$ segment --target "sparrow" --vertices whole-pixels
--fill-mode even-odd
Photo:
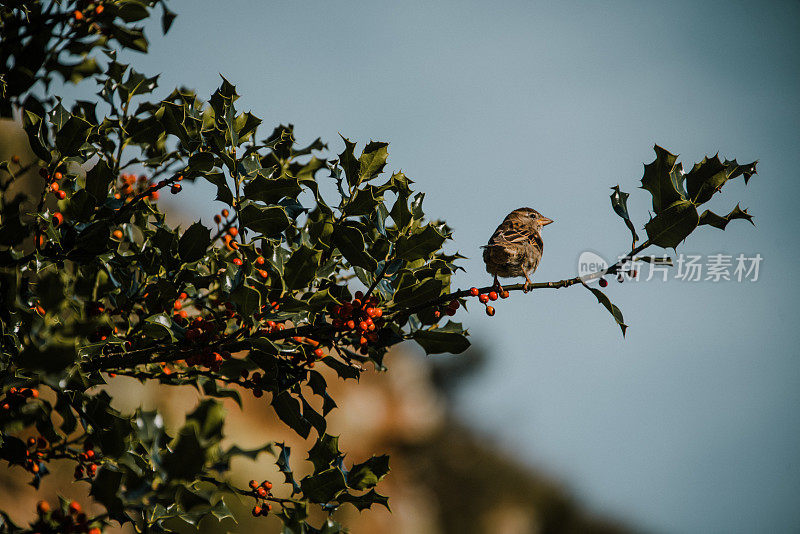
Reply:
[[[543,252],[543,242],[540,232],[543,227],[554,221],[542,215],[532,208],[524,207],[515,210],[508,214],[492,235],[487,245],[483,247],[483,257],[487,272],[494,276],[494,286],[501,288],[497,277],[511,277],[524,276],[526,281],[524,287],[525,293],[529,290],[531,282],[529,275],[536,270]]]

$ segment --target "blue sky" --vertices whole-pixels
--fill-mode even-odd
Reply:
[[[545,256],[534,278],[544,282],[574,276],[579,253],[592,249],[612,259],[628,246],[627,230],[610,209],[609,187],[618,183],[631,194],[628,207],[640,227],[648,219],[649,195],[636,187],[655,142],[680,155],[685,166],[715,153],[744,162],[759,159],[759,173],[748,185],[730,184],[714,207],[726,212],[739,201],[756,216],[756,227],[737,220],[724,232],[704,226],[677,252],[763,255],[758,282],[612,282],[607,293],[622,310],[630,327],[626,340],[605,311],[583,287],[518,296],[498,304],[494,319],[477,312],[458,316],[490,354],[486,370],[462,388],[456,409],[501,446],[560,478],[591,507],[655,532],[791,532],[800,524],[800,424],[800,366],[797,267],[800,260],[796,203],[800,192],[796,159],[800,149],[800,5],[796,2],[581,2],[244,2],[171,2],[179,16],[166,39],[152,32],[151,54],[129,58],[146,74],[160,73],[163,90],[182,84],[210,96],[223,73],[242,93],[239,109],[252,109],[267,125],[292,122],[301,142],[321,136],[336,153],[341,149],[338,131],[362,145],[371,139],[390,141],[389,170],[403,170],[426,195],[426,213],[447,220],[455,230],[455,247],[470,258],[456,282],[461,288],[488,282],[478,250],[510,209],[530,205],[557,222],[544,230]],[[211,214],[202,189],[187,192],[200,213]]]

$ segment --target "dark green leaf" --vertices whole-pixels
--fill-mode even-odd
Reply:
[[[237,305],[242,315],[249,316],[258,311],[261,305],[260,294],[256,289],[243,285],[233,291],[230,296],[230,300]]]
[[[283,208],[274,206],[266,207],[261,207],[248,202],[243,202],[243,206],[239,212],[240,220],[243,226],[247,227],[268,237],[274,237],[290,226],[291,222]]]
[[[366,251],[366,247],[363,235],[357,228],[342,224],[339,224],[334,230],[332,237],[332,241],[349,263],[354,266],[358,266],[368,270],[373,270],[377,267],[377,263]]]
[[[360,182],[371,180],[380,174],[385,166],[388,155],[388,143],[382,142],[370,142],[365,147],[359,159],[359,164]]]
[[[72,116],[56,134],[56,146],[63,157],[75,155],[87,140],[92,124],[80,117]]]
[[[302,416],[300,402],[293,398],[287,390],[275,395],[272,401],[272,405],[279,418],[303,438],[308,438],[310,432],[311,426],[310,422]]]
[[[300,289],[308,286],[314,278],[321,259],[321,251],[309,248],[303,244],[299,249],[295,250],[285,266],[285,270],[283,279],[285,284],[288,289]]]
[[[679,200],[685,200],[682,196],[673,180],[672,172],[674,168],[677,157],[659,146],[655,144],[656,159],[649,164],[645,165],[644,174],[642,180],[642,187],[651,193],[653,201],[653,211],[658,214],[675,202]]]
[[[435,228],[431,225],[426,225],[422,231],[408,236],[401,236],[397,243],[397,257],[409,261],[413,261],[419,259],[428,259],[432,254],[440,249],[446,238]]]
[[[695,164],[691,171],[685,175],[687,190],[690,200],[698,205],[707,202],[725,183],[728,179],[730,172],[734,170],[725,166],[719,159],[718,154],[711,158],[706,157],[699,163]]]
[[[303,478],[300,483],[304,496],[312,502],[321,503],[326,503],[336,498],[341,491],[345,490],[347,486],[343,472],[337,468],[332,468],[315,475],[310,475]]]
[[[389,471],[389,455],[382,455],[380,456],[374,456],[365,462],[354,465],[347,474],[347,484],[350,488],[362,490],[374,487]]]
[[[618,307],[611,303],[610,299],[601,290],[589,286],[585,284],[582,285],[592,292],[597,299],[612,315],[617,324],[620,326],[623,336],[625,336],[627,326],[624,322],[624,319],[622,314]]]
[[[688,201],[682,200],[671,205],[659,213],[645,225],[649,240],[654,244],[666,248],[674,248],[690,234],[699,224],[699,217],[695,205]]]
[[[413,333],[413,338],[426,352],[426,354],[433,354],[448,353],[457,354],[462,352],[469,348],[470,343],[466,336],[462,333],[437,330],[419,330]]]
[[[736,219],[743,219],[747,220],[753,224],[753,216],[747,213],[747,209],[742,210],[737,203],[737,205],[733,210],[725,216],[720,216],[709,210],[705,210],[701,215],[699,221],[699,225],[711,225],[724,231],[729,221]]]
[[[203,257],[211,243],[210,230],[200,223],[196,222],[187,229],[180,238],[178,246],[179,254],[182,260],[187,263],[196,261]]]
[[[376,493],[374,488],[365,494],[358,496],[348,493],[344,493],[337,497],[337,501],[341,503],[350,503],[360,511],[366,509],[370,509],[373,504],[379,504],[384,506],[388,510],[390,510],[387,497]]]

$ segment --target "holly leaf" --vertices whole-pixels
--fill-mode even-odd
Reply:
[[[188,263],[196,261],[203,257],[211,242],[210,234],[210,230],[199,222],[193,224],[184,232],[179,241],[178,246],[179,255],[184,263]]]
[[[621,329],[623,337],[624,337],[628,326],[624,323],[624,319],[622,313],[617,306],[615,306],[605,294],[605,293],[598,289],[589,286],[582,282],[585,287],[594,294],[600,304],[602,304],[612,315],[614,319]]]
[[[667,208],[673,203],[679,200],[686,200],[682,196],[676,184],[673,180],[673,171],[677,157],[661,147],[655,144],[656,159],[652,162],[644,166],[644,174],[642,180],[642,188],[650,192],[652,196],[653,206],[653,210],[657,214]]]
[[[613,193],[610,195],[612,207],[616,214],[622,218],[631,233],[634,244],[639,238],[634,226],[630,218],[627,207],[627,200],[630,194],[622,191],[621,192],[619,185],[612,187]]]
[[[654,244],[666,248],[674,248],[690,234],[699,224],[699,218],[695,204],[685,200],[681,200],[674,203],[659,213],[645,225],[649,240]]]
[[[344,473],[338,468],[331,468],[314,475],[310,475],[303,478],[300,483],[301,488],[304,496],[312,502],[319,503],[326,503],[336,498],[341,492],[347,488]]]
[[[371,488],[377,485],[380,480],[388,474],[389,470],[389,455],[382,455],[380,456],[374,456],[364,462],[353,465],[347,476],[347,483],[348,487],[361,490]]]
[[[426,354],[438,354],[445,353],[458,354],[465,351],[471,345],[463,331],[458,331],[454,329],[435,329],[433,330],[419,330],[413,333],[413,339],[425,350]],[[452,322],[447,325],[453,324],[461,326]]]
[[[390,510],[388,503],[388,497],[379,494],[373,489],[368,492],[359,496],[346,492],[337,497],[337,500],[341,503],[350,503],[360,511],[366,509],[370,509],[373,504],[379,504]]]
[[[274,237],[290,226],[291,222],[283,208],[275,206],[261,207],[247,201],[242,203],[243,207],[239,211],[239,215],[242,225],[268,237]]]
[[[705,210],[701,215],[699,221],[699,225],[711,225],[724,231],[729,222],[735,219],[745,219],[755,226],[753,222],[753,216],[747,213],[747,209],[742,210],[738,203],[735,208],[725,216],[721,216],[709,210]]]
[[[702,161],[694,165],[692,169],[685,175],[688,195],[690,200],[698,205],[707,202],[725,183],[734,169],[722,163],[717,154],[712,158],[704,157]]]

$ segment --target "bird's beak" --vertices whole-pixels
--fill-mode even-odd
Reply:
[[[540,216],[539,219],[538,219],[541,225],[541,226],[545,226],[555,221],[543,216]]]

